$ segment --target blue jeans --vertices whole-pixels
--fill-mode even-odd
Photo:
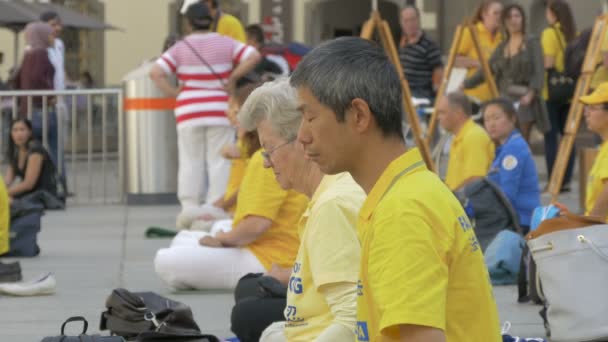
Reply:
[[[546,101],[546,105],[551,125],[551,130],[544,134],[545,155],[548,178],[550,179],[554,164],[556,159],[559,146],[560,135],[563,136],[565,126],[567,121],[570,104],[565,104]],[[574,164],[574,153],[571,152],[562,184],[569,184],[571,180]],[[572,151],[576,150],[574,145]]]

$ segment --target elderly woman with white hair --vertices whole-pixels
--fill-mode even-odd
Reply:
[[[302,117],[298,104],[295,89],[290,86],[286,78],[262,85],[252,93],[237,116],[241,127],[250,130],[257,129],[265,158],[265,166],[273,169],[276,179],[283,189],[291,189],[304,194],[310,199],[308,207],[300,221],[298,229],[300,245],[294,266],[287,277],[273,272],[269,274],[287,283],[287,304],[284,311],[285,321],[271,324],[262,334],[261,341],[347,341],[355,339],[357,282],[360,253],[360,247],[356,232],[356,223],[359,211],[365,199],[365,193],[347,172],[331,176],[323,174],[315,163],[306,157],[302,145],[295,141]],[[238,313],[238,304],[233,313],[233,327],[235,312]]]

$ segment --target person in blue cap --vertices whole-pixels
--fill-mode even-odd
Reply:
[[[503,98],[498,98],[485,102],[482,106],[484,125],[489,135],[496,144],[496,155],[489,172],[488,178],[500,187],[516,211],[521,226],[524,234],[528,233],[533,211],[537,207],[541,205],[539,184],[537,170],[529,146],[516,127],[516,110],[511,101]]]

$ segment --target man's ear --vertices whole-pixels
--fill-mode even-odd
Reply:
[[[373,120],[373,115],[368,104],[364,99],[356,98],[352,100],[350,108],[347,110],[351,112],[347,119],[357,132],[362,133],[368,130],[372,124]]]

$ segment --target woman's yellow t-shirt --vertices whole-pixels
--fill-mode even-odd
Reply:
[[[484,57],[487,61],[503,38],[501,33],[499,31],[493,35],[485,26],[482,22],[478,22],[475,26],[479,40],[480,47]],[[459,48],[458,46],[457,54],[463,56],[470,57],[479,60],[479,57],[473,43],[471,32],[467,29],[465,29]],[[477,87],[470,89],[464,91],[469,96],[475,97],[481,101],[491,100],[492,96],[488,83],[484,82]],[[470,69],[466,77],[470,77],[475,73],[477,69]]]
[[[237,227],[240,221],[249,216],[260,216],[272,220],[272,226],[253,242],[247,246],[268,271],[274,263],[284,268],[293,268],[300,241],[298,235],[298,222],[308,204],[308,198],[304,195],[291,190],[287,191],[282,189],[276,180],[274,174],[271,169],[264,168],[261,151],[257,151],[251,158],[244,175],[237,198],[237,206],[234,216],[233,227]]]
[[[599,196],[607,184],[608,178],[608,142],[604,142],[601,146],[598,154],[589,173],[587,180],[586,191],[585,214],[589,215],[595,204]]]
[[[565,67],[564,62],[564,54],[566,45],[566,41],[561,29],[560,23],[556,23],[555,25],[545,28],[542,33],[541,38],[541,43],[543,51],[543,55],[555,58],[555,69],[559,72],[563,72]],[[547,75],[545,72],[545,85],[543,91],[543,98],[548,100]]]
[[[314,341],[334,322],[334,315],[320,287],[341,284],[352,284],[353,291],[357,283],[360,258],[360,246],[356,230],[358,213],[366,197],[365,193],[347,172],[336,175],[325,175],[319,185],[299,223],[299,231],[301,243],[289,282],[285,315],[286,323],[285,334],[289,341]],[[343,305],[348,306],[348,301],[344,301]],[[352,297],[353,305],[356,298]]]

